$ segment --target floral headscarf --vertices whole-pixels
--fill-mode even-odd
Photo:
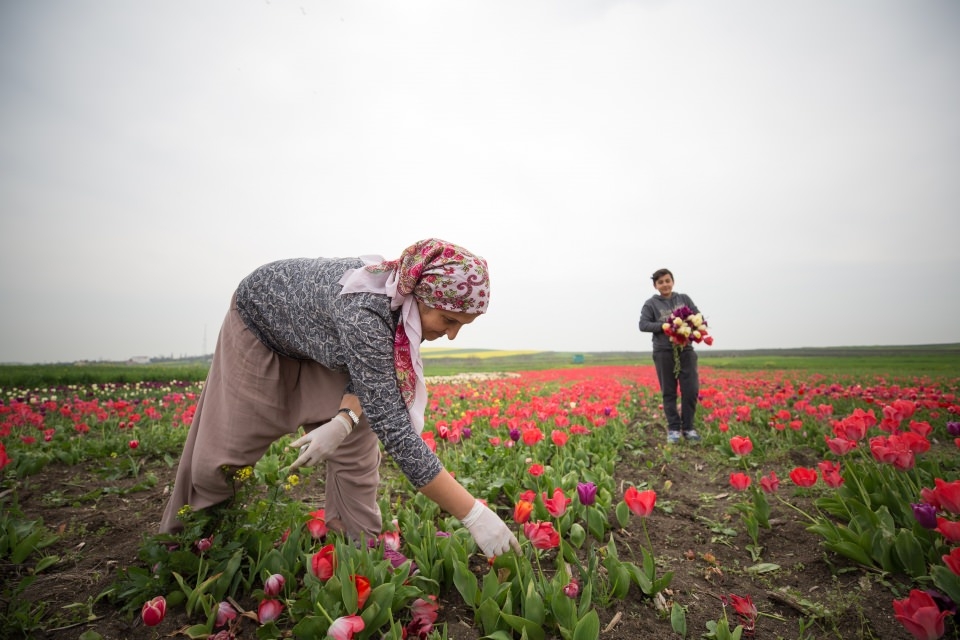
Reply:
[[[477,314],[486,312],[489,302],[489,278],[486,260],[454,244],[433,237],[418,242],[404,250],[398,260],[385,261],[381,256],[362,256],[366,266],[348,271],[339,282],[343,287],[340,295],[357,292],[367,292],[385,294],[391,298],[391,309],[402,309],[394,340],[394,363],[400,391],[407,406],[414,427],[418,433],[422,432],[427,398],[420,347],[422,331],[416,299],[433,308],[449,311]]]

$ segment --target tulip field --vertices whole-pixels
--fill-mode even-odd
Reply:
[[[380,501],[385,531],[374,540],[347,540],[328,529],[323,510],[323,468],[284,472],[297,455],[279,440],[255,466],[232,472],[236,498],[207,512],[183,510],[183,533],[161,537],[155,534],[203,382],[181,380],[1,387],[0,399],[0,638],[71,640],[148,638],[523,639],[743,638],[904,640],[960,637],[956,603],[960,600],[960,367],[953,361],[931,373],[904,365],[882,373],[857,373],[827,366],[751,370],[713,367],[702,358],[698,443],[667,444],[655,372],[646,359],[634,365],[584,366],[430,380],[425,439],[460,482],[492,507],[516,533],[523,551],[487,560],[459,522],[416,493],[390,460],[384,457]]]

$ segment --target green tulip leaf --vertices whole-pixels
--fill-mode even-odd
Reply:
[[[895,552],[901,566],[907,574],[914,578],[918,578],[927,575],[927,568],[924,556],[924,552],[919,542],[912,532],[902,528],[896,536],[894,547]]]
[[[671,608],[671,624],[673,631],[682,637],[686,637],[687,627],[686,622],[685,611],[683,607],[674,601]]]
[[[453,577],[454,583],[464,602],[472,607],[476,607],[478,600],[478,594],[479,590],[477,576],[473,574],[465,563],[455,562],[453,565]]]
[[[574,629],[573,640],[595,640],[599,637],[600,627],[599,616],[595,610],[591,610],[587,615],[581,618]]]
[[[497,603],[490,599],[484,599],[481,603],[477,610],[482,631],[489,634],[499,633],[507,633],[507,638],[510,639],[510,635],[506,630],[506,622],[501,626],[501,611]],[[492,634],[486,637],[494,637]]]
[[[955,602],[960,602],[960,577],[955,574],[948,567],[941,565],[931,568],[931,575],[935,586]]]

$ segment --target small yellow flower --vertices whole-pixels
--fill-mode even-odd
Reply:
[[[182,519],[186,517],[192,513],[192,507],[189,505],[184,505],[178,510],[177,515],[178,519]]]
[[[287,477],[286,481],[289,485],[293,486],[297,486],[298,485],[300,480],[299,479],[298,475],[294,474],[292,474]]]

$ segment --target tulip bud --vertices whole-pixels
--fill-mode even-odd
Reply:
[[[142,605],[141,614],[144,624],[148,626],[155,626],[159,624],[165,616],[166,608],[166,599],[162,596],[157,596]]]
[[[280,574],[273,574],[266,579],[264,586],[264,592],[266,596],[274,597],[280,594],[285,582],[284,576]]]
[[[564,586],[563,591],[566,596],[570,598],[576,598],[579,592],[579,585],[575,580],[571,580],[571,582]]]

